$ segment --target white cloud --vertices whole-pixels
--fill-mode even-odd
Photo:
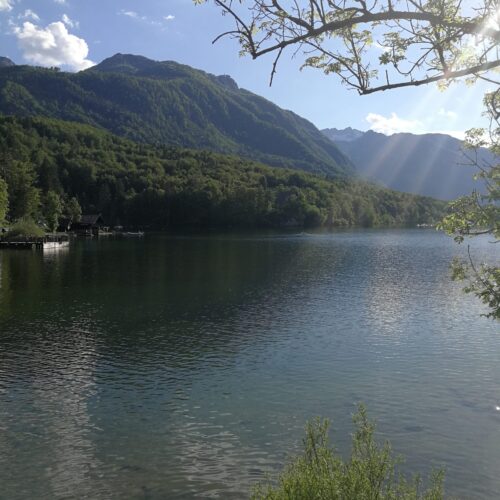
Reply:
[[[65,5],[67,4],[66,0],[54,0],[54,2],[61,5]]]
[[[148,24],[162,28],[165,26],[164,21],[168,22],[174,20],[176,16],[169,14],[171,15],[164,16],[159,20],[154,19],[147,17],[149,16],[142,15],[135,11],[120,10],[118,13],[119,15],[126,16],[133,19],[144,22]]]
[[[383,45],[377,42],[376,41],[373,45],[373,47],[383,52],[391,52],[391,48]]]
[[[366,118],[366,120],[370,125],[371,130],[387,135],[404,132],[415,133],[422,133],[422,123],[417,120],[406,120],[399,117],[393,112],[390,117],[385,117],[381,115],[373,113],[369,113]]]
[[[75,28],[78,29],[79,27],[79,23],[78,21],[74,21],[65,14],[63,14],[62,17],[62,22],[67,26],[71,28]]]
[[[366,120],[370,125],[370,130],[387,135],[402,133],[425,134],[425,133],[444,134],[449,135],[458,139],[463,140],[465,136],[465,131],[439,128],[432,124],[433,120],[426,120],[425,125],[422,121],[416,120],[406,120],[399,117],[393,112],[389,118],[378,114],[372,113],[367,114]],[[458,115],[452,111],[448,111],[441,107],[437,114],[454,120]]]
[[[438,115],[446,118],[450,120],[456,120],[458,116],[458,114],[457,113],[453,111],[447,110],[445,108],[441,107],[438,111]]]
[[[67,66],[75,70],[82,70],[90,67],[96,64],[87,58],[89,50],[85,40],[69,33],[66,26],[63,22],[55,22],[50,24],[45,28],[39,27],[29,22],[24,22],[22,27],[15,27],[14,32],[17,38],[19,46],[23,53],[24,58],[30,62],[44,66]]]
[[[12,0],[0,0],[0,11],[8,11],[12,10]]]
[[[133,11],[127,11],[123,10],[119,13],[125,16],[130,17],[136,19],[140,18],[139,14],[137,12]]]
[[[19,19],[31,19],[35,21],[39,21],[41,19],[40,18],[33,10],[29,9],[28,9],[18,16]]]

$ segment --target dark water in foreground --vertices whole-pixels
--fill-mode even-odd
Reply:
[[[396,451],[408,456],[408,469],[427,473],[432,466],[446,466],[448,493],[465,498],[499,498],[500,486],[500,398],[500,334],[498,324],[477,316],[484,311],[474,298],[462,295],[459,286],[449,281],[448,262],[458,249],[449,239],[431,230],[378,230],[325,234],[188,237],[149,236],[143,240],[106,240],[75,243],[67,252],[43,254],[19,251],[0,251],[0,498],[9,500],[38,498],[186,498],[201,497],[242,498],[265,473],[275,471],[298,446],[306,419],[319,414],[333,419],[333,438],[341,451],[347,451],[351,416],[358,401],[364,401],[379,424],[380,436],[391,439]],[[492,254],[500,249],[484,240],[479,251]]]

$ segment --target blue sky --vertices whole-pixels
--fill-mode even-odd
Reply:
[[[405,131],[417,133],[432,132],[444,132],[459,136],[467,128],[485,125],[482,114],[482,97],[486,88],[483,83],[468,87],[463,84],[455,84],[443,93],[434,85],[410,89],[402,89],[360,97],[357,93],[342,86],[336,78],[311,69],[299,71],[300,59],[295,60],[282,58],[273,86],[268,87],[272,58],[264,58],[256,61],[238,56],[239,48],[235,41],[227,39],[212,45],[214,37],[231,27],[229,18],[221,16],[219,11],[211,4],[197,6],[190,0],[0,0],[0,54],[9,57],[18,64],[56,65],[71,71],[85,68],[118,52],[138,54],[157,60],[174,60],[216,74],[230,74],[243,87],[267,98],[284,108],[289,109],[310,120],[320,128],[331,127],[343,128],[349,126],[363,130],[371,129],[386,133]]]

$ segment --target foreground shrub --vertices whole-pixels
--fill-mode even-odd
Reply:
[[[31,219],[27,218],[22,218],[24,219],[20,219],[9,228],[7,235],[8,239],[18,239],[39,238],[44,236],[45,232]]]
[[[376,443],[374,437],[375,425],[368,420],[365,408],[361,405],[353,419],[355,430],[353,435],[351,456],[345,462],[328,443],[328,421],[318,419],[307,424],[303,453],[291,462],[279,476],[276,484],[261,484],[255,490],[252,498],[271,500],[321,500],[325,499],[352,500],[441,500],[443,496],[443,471],[432,473],[428,489],[424,489],[420,477],[416,476],[409,481],[397,470],[402,461],[394,456],[388,442],[382,445]]]

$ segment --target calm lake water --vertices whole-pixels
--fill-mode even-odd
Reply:
[[[67,252],[45,253],[0,250],[0,499],[89,498],[245,498],[253,484],[280,467],[299,447],[306,420],[319,414],[333,420],[332,438],[341,452],[348,452],[351,415],[362,400],[378,423],[379,437],[390,439],[396,451],[407,456],[407,469],[425,474],[435,465],[447,468],[447,492],[460,498],[499,499],[500,483],[500,375],[500,325],[479,316],[485,310],[473,297],[463,296],[458,285],[449,281],[449,261],[460,249],[448,238],[432,230],[360,230],[313,234],[218,235],[191,237],[158,235],[139,240],[76,241]],[[476,252],[498,257],[499,247],[482,240]]]

